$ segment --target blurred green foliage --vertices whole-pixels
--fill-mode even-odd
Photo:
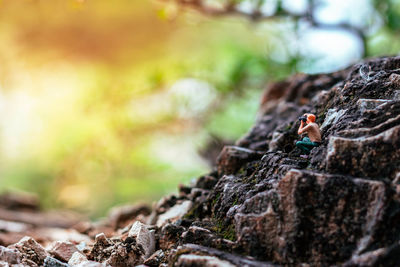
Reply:
[[[3,114],[0,126],[1,190],[24,190],[38,193],[45,208],[73,208],[95,217],[103,215],[112,205],[141,201],[151,203],[163,195],[176,191],[177,183],[186,183],[209,170],[210,166],[198,154],[214,137],[231,143],[244,134],[254,122],[262,89],[271,81],[279,80],[301,69],[304,64],[312,64],[312,55],[302,55],[291,46],[298,27],[294,21],[284,19],[253,23],[245,18],[235,17],[213,18],[192,12],[179,13],[177,7],[156,6],[146,1],[60,1],[20,1],[4,0],[0,5],[1,28],[0,37],[0,57],[3,63],[0,69],[0,107]],[[375,1],[376,9],[386,15],[383,26],[367,38],[370,56],[399,53],[400,45],[395,34],[398,30],[399,8],[397,1]]]

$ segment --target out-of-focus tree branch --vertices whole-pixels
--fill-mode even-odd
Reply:
[[[279,9],[275,14],[271,15],[266,15],[261,12],[261,8],[264,1],[263,0],[259,0],[254,9],[250,12],[245,11],[240,9],[238,5],[242,1],[234,0],[226,1],[226,3],[219,6],[214,6],[204,3],[207,1],[201,0],[159,0],[166,3],[169,2],[173,2],[182,7],[191,9],[208,16],[240,16],[254,21],[267,20],[274,19],[278,17],[291,17],[297,19],[301,18],[304,16],[292,13],[283,9]]]
[[[295,13],[283,8],[282,7],[282,0],[277,0],[277,7],[274,13],[268,14],[262,12],[262,7],[266,0],[259,0],[252,3],[255,3],[251,11],[241,9],[239,5],[244,1],[238,0],[228,0],[223,3],[219,2],[211,6],[210,1],[204,0],[159,0],[168,3],[172,2],[186,9],[191,9],[208,16],[220,17],[227,16],[238,16],[243,17],[255,22],[269,20],[273,20],[281,18],[290,18],[297,22],[301,20],[309,23],[311,27],[318,29],[337,30],[342,30],[347,31],[359,38],[363,45],[363,52],[362,50],[363,57],[367,56],[366,33],[366,29],[357,27],[348,23],[327,24],[317,21],[314,16],[315,11],[318,6],[318,0],[308,0],[308,8],[302,13]]]

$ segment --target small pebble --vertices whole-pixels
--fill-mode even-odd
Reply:
[[[44,261],[44,267],[69,267],[71,266],[58,260],[49,256],[47,256]]]

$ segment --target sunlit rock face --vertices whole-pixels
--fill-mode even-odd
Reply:
[[[400,57],[373,59],[334,73],[317,75],[296,75],[286,81],[270,85],[264,93],[257,121],[251,130],[233,146],[227,146],[221,151],[215,170],[195,180],[189,185],[180,185],[178,194],[165,197],[153,206],[152,211],[135,207],[117,209],[105,220],[100,223],[81,223],[74,228],[90,240],[87,244],[76,246],[80,254],[71,257],[70,262],[91,261],[101,262],[103,266],[132,266],[142,264],[155,266],[400,266]],[[2,243],[10,248],[1,247],[0,261],[12,263],[9,255],[16,255],[17,263],[27,260],[41,264],[48,253],[31,239],[23,239],[20,243],[11,242],[12,228],[3,226]],[[316,122],[321,126],[322,144],[312,150],[309,158],[301,158],[294,144],[300,138],[297,134],[299,116],[307,112],[317,114]],[[29,255],[19,244],[25,240],[29,241],[41,250],[41,254],[32,248]],[[30,232],[43,243],[55,240],[41,235],[35,228]],[[28,228],[20,227],[19,236]],[[123,218],[120,223],[116,223],[116,218]],[[71,253],[66,258],[58,257],[66,262]]]

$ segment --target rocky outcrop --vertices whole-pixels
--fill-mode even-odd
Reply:
[[[280,180],[276,189],[269,192],[262,192],[247,200],[235,216],[235,222],[238,240],[250,255],[258,256],[262,255],[267,259],[272,259],[276,262],[295,263],[299,261],[320,265],[334,264],[346,260],[354,253],[360,254],[378,238],[374,235],[382,221],[385,210],[388,193],[383,182],[352,179],[337,175],[329,175],[313,172],[292,169]],[[321,243],[322,239],[325,243]]]
[[[252,129],[232,146],[224,146],[218,158],[215,170],[199,178],[191,184],[179,187],[179,194],[164,197],[150,209],[144,205],[114,208],[108,219],[96,223],[84,222],[75,225],[75,239],[68,233],[69,243],[57,243],[42,234],[44,224],[29,224],[23,219],[0,224],[5,234],[33,235],[47,250],[29,238],[14,242],[1,236],[2,244],[10,247],[0,247],[0,263],[41,265],[56,266],[91,266],[133,266],[143,264],[147,266],[400,266],[400,57],[372,59],[331,74],[310,75],[298,74],[287,80],[269,85],[263,95],[257,120]],[[300,138],[297,134],[298,119],[304,112],[317,114],[317,122],[321,127],[323,140],[320,146],[313,149],[309,158],[302,158],[294,143]],[[9,211],[13,205],[33,208],[34,199],[21,200],[15,205],[6,198],[0,202],[0,208]],[[371,70],[367,76],[359,74],[361,68]],[[82,236],[88,239],[82,244]]]

